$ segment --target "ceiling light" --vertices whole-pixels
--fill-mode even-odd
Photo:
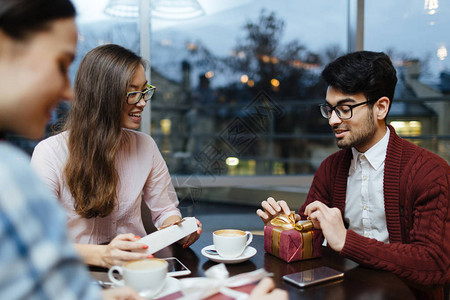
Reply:
[[[106,7],[105,8],[104,12],[108,15],[114,17],[118,17],[126,19],[137,19],[139,15],[139,5],[138,0],[110,0]]]
[[[153,17],[172,20],[177,20],[190,19],[204,15],[204,10],[198,2],[197,0],[151,0],[151,13]],[[114,17],[118,17],[126,19],[135,19],[139,17],[139,0],[110,0],[104,10],[105,14]]]
[[[198,17],[204,15],[204,11],[200,4],[199,4],[197,0],[152,0],[152,16],[158,18],[176,20],[189,19]]]

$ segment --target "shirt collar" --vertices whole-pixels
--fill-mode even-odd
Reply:
[[[390,131],[388,127],[386,127],[387,129],[385,136],[376,144],[364,153],[362,153],[366,158],[371,166],[377,171],[385,160],[390,133]],[[359,150],[358,152],[353,146],[352,148],[353,160],[356,162],[358,154],[360,154]]]

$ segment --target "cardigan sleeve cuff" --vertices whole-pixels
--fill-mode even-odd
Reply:
[[[366,260],[367,254],[367,249],[363,246],[367,244],[363,242],[364,238],[352,230],[347,230],[347,233],[345,243],[343,248],[340,253],[340,254],[358,261],[362,261]]]

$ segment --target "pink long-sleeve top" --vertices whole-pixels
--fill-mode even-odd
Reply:
[[[89,244],[100,244],[108,242],[120,233],[131,233],[141,236],[146,235],[141,215],[141,198],[151,211],[152,221],[156,227],[160,227],[167,218],[173,215],[181,216],[178,206],[178,200],[165,162],[154,140],[149,136],[140,132],[123,129],[122,140],[116,159],[116,166],[120,179],[118,190],[118,203],[110,215],[103,218],[99,217],[87,219],[77,214],[74,209],[74,200],[63,176],[63,171],[68,155],[67,141],[68,133],[64,132],[44,140],[37,145],[32,156],[31,163],[34,168],[47,185],[57,196],[67,213],[69,233],[76,243]]]

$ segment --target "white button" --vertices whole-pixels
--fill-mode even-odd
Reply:
[[[370,237],[370,234],[369,233],[365,233],[365,237]]]
[[[365,175],[363,177],[364,182],[365,181],[366,181],[368,177]]]
[[[366,210],[367,208],[367,206],[365,204],[363,207],[363,210]]]

